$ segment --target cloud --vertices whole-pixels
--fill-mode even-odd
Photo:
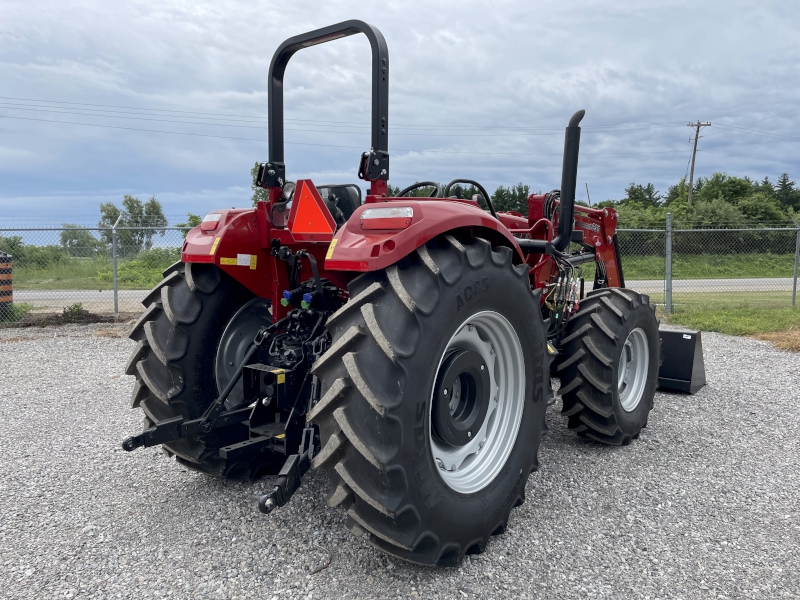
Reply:
[[[575,109],[586,108],[579,183],[588,182],[594,199],[619,198],[630,181],[652,182],[662,190],[684,175],[690,151],[688,121],[699,119],[715,122],[701,141],[696,174],[707,175],[718,170],[759,178],[798,171],[798,142],[720,126],[725,124],[798,139],[798,93],[800,41],[794,30],[797,10],[786,2],[667,2],[599,1],[394,2],[204,2],[140,0],[121,4],[88,0],[66,3],[47,0],[37,3],[6,1],[0,11],[0,206],[7,220],[37,211],[59,223],[71,214],[95,214],[99,199],[131,192],[157,195],[175,215],[218,198],[222,206],[249,203],[249,171],[254,161],[266,159],[266,79],[273,51],[285,37],[349,18],[360,18],[382,29],[391,53],[390,138],[393,183],[400,185],[423,179],[474,178],[491,188],[523,181],[543,191],[559,186],[564,124]],[[293,58],[286,73],[286,161],[290,177],[355,181],[358,156],[369,144],[370,72],[368,43],[362,35],[303,50]],[[8,98],[84,103],[58,104]],[[48,210],[36,198],[50,198]]]

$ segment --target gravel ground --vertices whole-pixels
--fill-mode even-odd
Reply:
[[[695,396],[658,394],[649,424],[638,441],[625,448],[608,448],[578,438],[566,430],[557,405],[549,409],[550,432],[541,447],[541,470],[530,478],[525,504],[512,512],[508,533],[494,538],[485,554],[471,557],[456,569],[421,568],[390,559],[345,530],[343,515],[325,506],[326,479],[313,472],[289,505],[268,517],[257,512],[256,499],[272,482],[236,483],[212,480],[179,467],[155,449],[121,452],[120,441],[140,428],[141,415],[128,409],[132,379],[120,374],[133,343],[117,336],[125,326],[92,325],[42,329],[0,329],[0,596],[7,598],[68,598],[72,597],[331,598],[796,598],[800,597],[800,441],[800,354],[777,351],[765,342],[705,333],[704,338],[708,386]],[[329,567],[313,575],[309,572],[331,562]]]

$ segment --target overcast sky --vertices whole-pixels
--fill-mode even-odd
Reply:
[[[800,33],[800,3],[793,1],[507,1],[252,1],[1,1],[0,6],[0,215],[4,224],[97,223],[99,202],[120,201],[124,193],[159,198],[173,224],[190,211],[201,215],[214,208],[250,205],[249,171],[255,161],[266,161],[267,72],[273,52],[286,37],[351,18],[363,19],[383,31],[391,56],[390,113],[391,184],[403,186],[417,180],[477,179],[490,189],[523,181],[538,191],[559,187],[564,125],[575,110],[585,108],[578,186],[584,197],[587,182],[593,201],[621,198],[628,183],[654,183],[662,192],[686,173],[691,150],[689,121],[712,121],[701,140],[695,176],[719,172],[774,180],[783,171],[800,180]],[[355,182],[359,153],[369,148],[370,56],[367,38],[356,36],[304,50],[293,58],[286,73],[286,164],[289,178]]]

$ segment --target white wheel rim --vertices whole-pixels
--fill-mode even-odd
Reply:
[[[432,433],[432,414],[436,385],[431,393],[428,430],[428,437],[433,457],[438,467],[439,474],[450,488],[462,494],[474,493],[489,485],[497,476],[505,464],[515,444],[523,414],[525,390],[525,368],[523,352],[517,335],[513,327],[505,317],[495,311],[484,311],[473,315],[458,327],[446,346],[437,367],[437,378],[446,356],[453,350],[469,350],[479,353],[489,368],[490,388],[490,404],[485,418],[479,430],[465,446],[456,447],[445,444]]]
[[[646,333],[640,328],[635,328],[628,335],[622,349],[618,367],[618,393],[621,406],[627,412],[632,412],[639,404],[643,396],[646,383],[649,364],[649,350]]]

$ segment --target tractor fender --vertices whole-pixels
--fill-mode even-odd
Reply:
[[[338,230],[330,244],[325,263],[325,270],[366,272],[384,269],[406,256],[434,237],[461,229],[471,229],[472,235],[486,238],[494,245],[506,245],[514,251],[514,264],[524,263],[524,257],[514,237],[502,223],[471,203],[452,200],[382,198],[376,202],[370,202],[368,197],[368,202],[357,209],[344,226]],[[413,213],[408,224],[401,229],[370,229],[377,224],[361,218],[363,212],[371,208],[412,207]]]
[[[262,297],[269,297],[271,292],[270,284],[272,280],[271,265],[268,252],[263,249],[256,209],[231,209],[212,211],[212,215],[221,214],[214,229],[207,229],[210,225],[201,224],[188,232],[182,248],[181,258],[184,263],[210,263],[216,265],[256,295]]]

